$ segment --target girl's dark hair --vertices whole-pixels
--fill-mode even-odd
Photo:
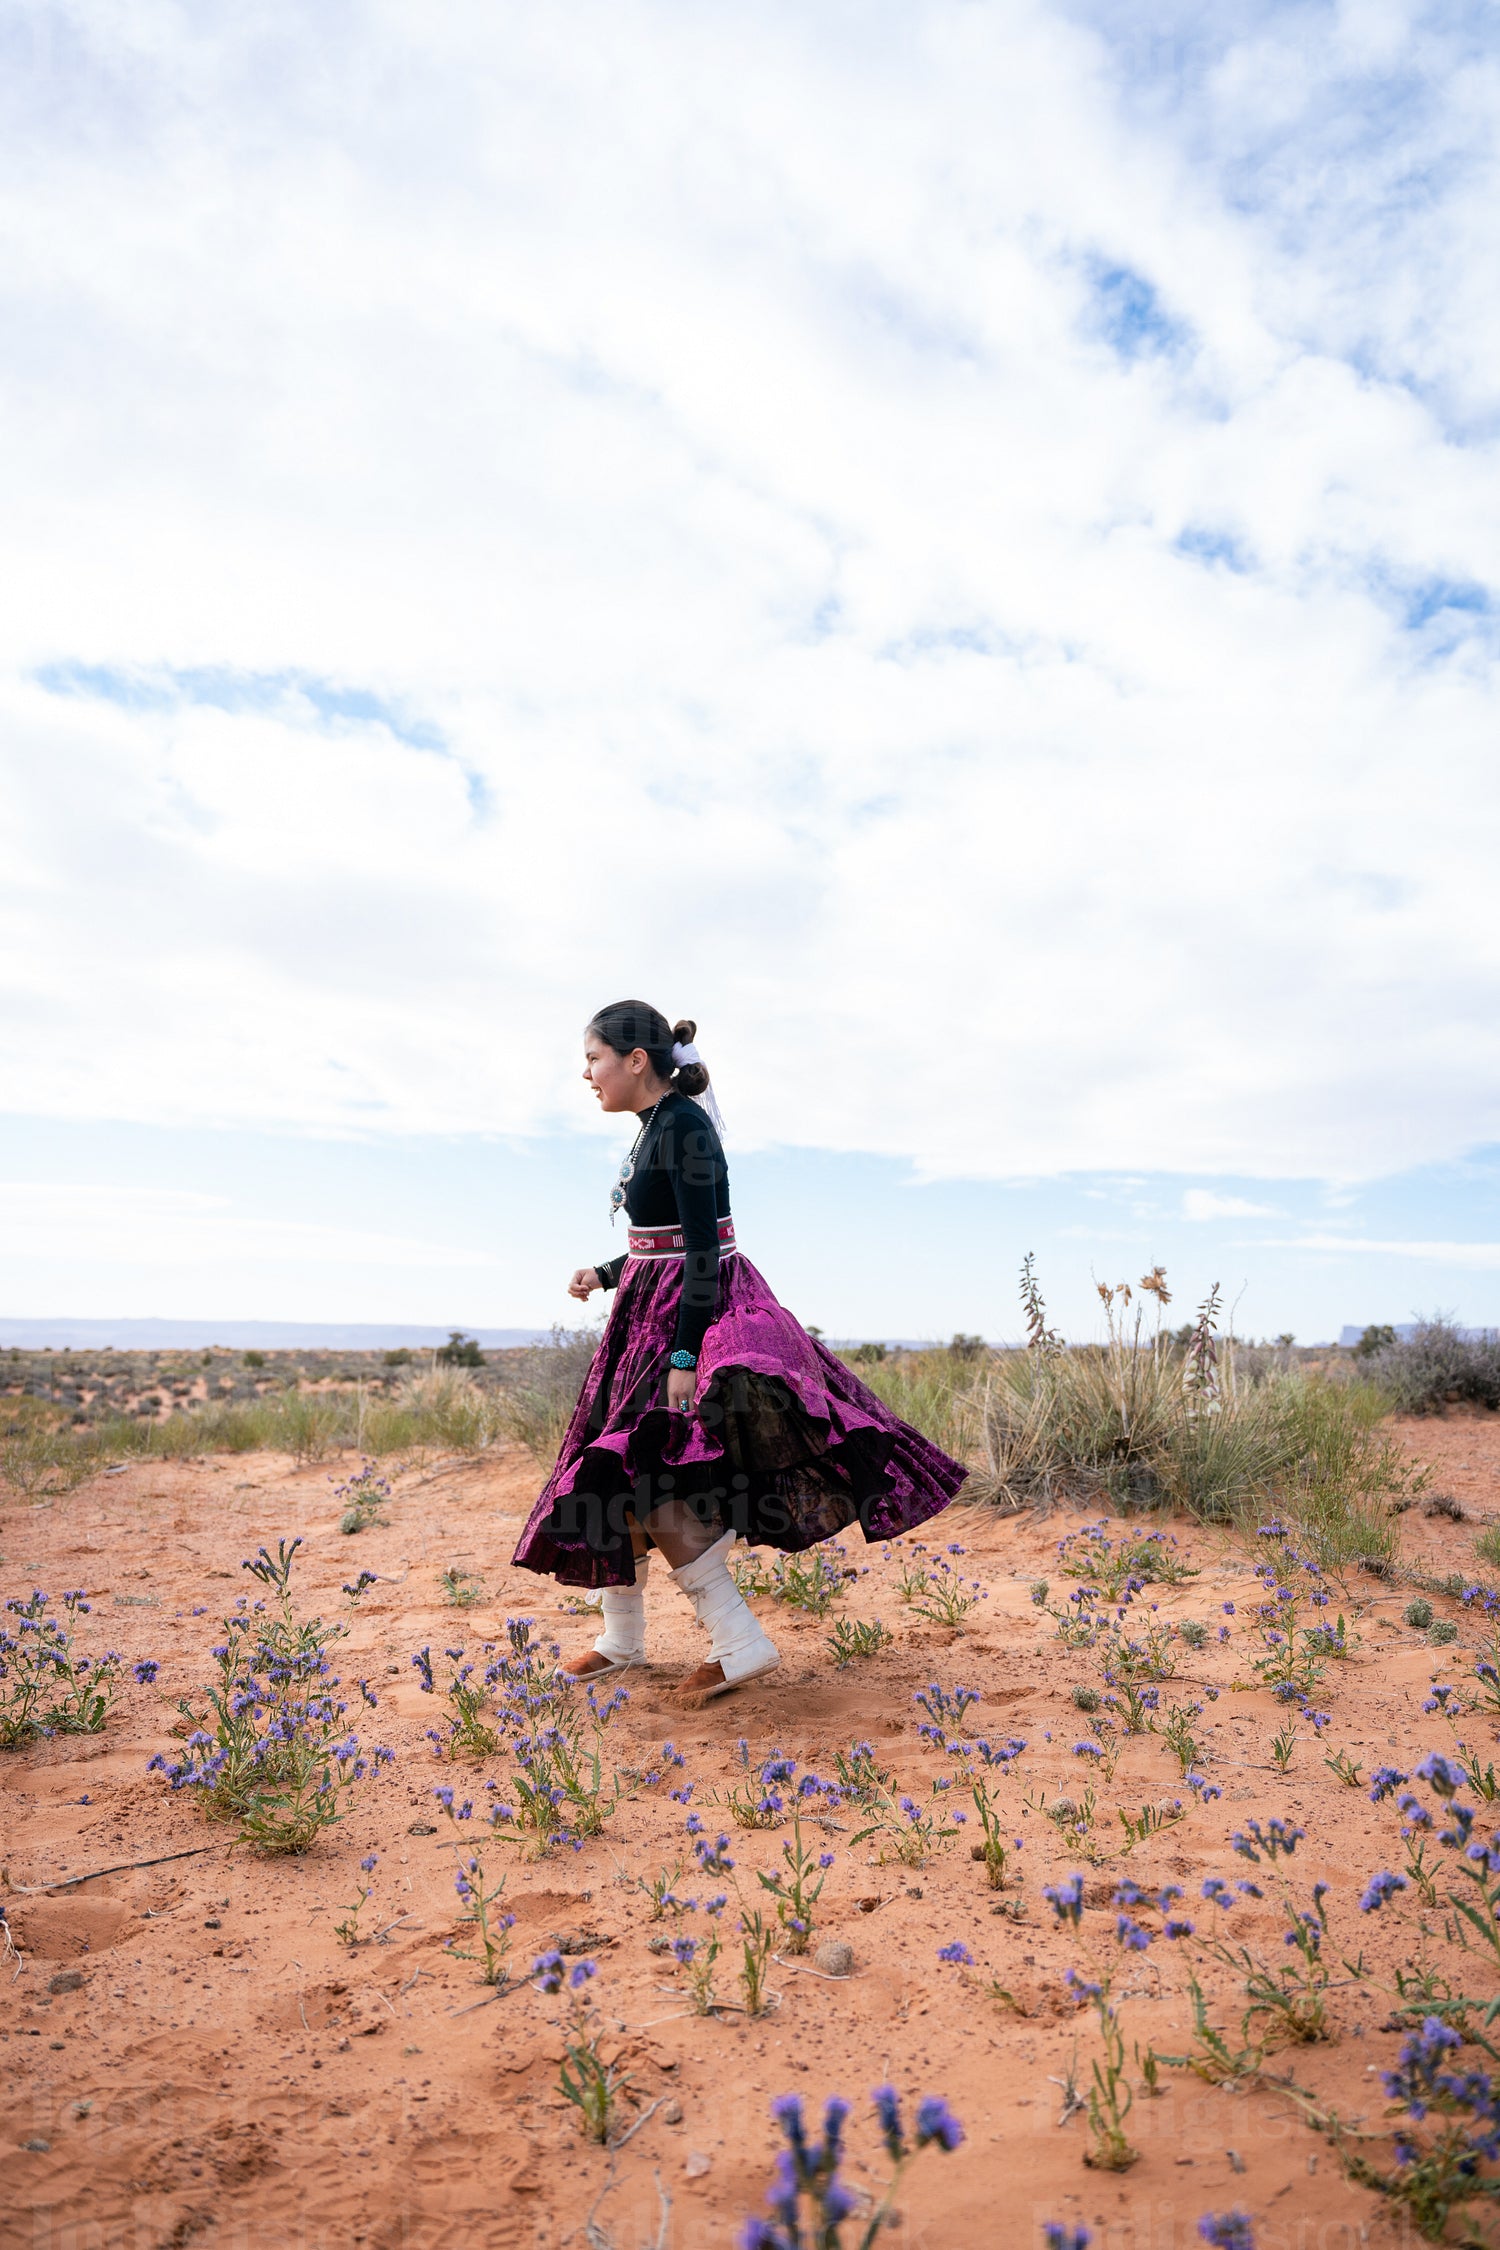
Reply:
[[[675,1090],[692,1097],[704,1093],[710,1082],[708,1070],[700,1064],[673,1067],[672,1045],[692,1043],[697,1027],[691,1019],[681,1019],[673,1025],[655,1008],[639,1000],[624,1000],[604,1007],[591,1017],[588,1029],[597,1033],[614,1052],[626,1056],[637,1048],[644,1049],[658,1077],[668,1081]]]

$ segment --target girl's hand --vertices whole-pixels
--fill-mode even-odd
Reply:
[[[674,1368],[669,1371],[667,1385],[667,1403],[669,1410],[675,1413],[687,1412],[691,1410],[696,1382],[696,1371]]]
[[[591,1292],[602,1286],[597,1270],[590,1266],[577,1269],[574,1273],[568,1286],[569,1295],[581,1301],[586,1300]]]

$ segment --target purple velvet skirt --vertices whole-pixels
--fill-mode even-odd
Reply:
[[[634,1575],[628,1517],[645,1523],[653,1507],[673,1496],[752,1543],[798,1552],[857,1524],[870,1542],[907,1532],[946,1508],[969,1472],[899,1418],[787,1312],[743,1253],[721,1264],[717,1312],[700,1348],[694,1413],[671,1413],[663,1402],[683,1279],[682,1260],[630,1258],[556,1462],[515,1548],[514,1563],[583,1587],[628,1583]]]

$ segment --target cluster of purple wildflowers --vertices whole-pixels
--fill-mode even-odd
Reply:
[[[914,1694],[913,1701],[928,1713],[928,1719],[918,1727],[919,1737],[957,1760],[978,1759],[989,1767],[1011,1763],[1027,1746],[1025,1739],[1013,1737],[996,1747],[986,1739],[966,1740],[961,1731],[966,1712],[982,1700],[979,1690],[960,1685],[948,1690],[933,1682]]]
[[[1451,1800],[1465,1784],[1467,1777],[1463,1769],[1438,1752],[1433,1752],[1420,1762],[1415,1769],[1415,1777],[1425,1782],[1438,1796]]]
[[[1222,2215],[1206,2214],[1198,2220],[1197,2232],[1202,2241],[1213,2250],[1255,2250],[1252,2222],[1247,2214],[1237,2209]],[[1091,2230],[1084,2224],[1070,2225],[1054,2221],[1043,2222],[1042,2233],[1045,2250],[1088,2250],[1093,2239]]]
[[[780,1924],[788,1934],[793,1952],[805,1951],[811,1928],[811,1915],[836,1856],[830,1850],[814,1854],[803,1842],[800,1815],[820,1801],[831,1810],[856,1796],[858,1792],[839,1781],[828,1782],[809,1770],[803,1773],[792,1791],[789,1786],[796,1770],[796,1761],[778,1758],[778,1765],[783,1768],[782,1783],[790,1792],[793,1836],[782,1841],[783,1866],[771,1872],[757,1870],[757,1881],[772,1897]],[[770,1825],[752,1820],[751,1825]]]
[[[482,1653],[488,1659],[479,1684],[472,1677],[475,1667],[466,1664],[445,1690],[452,1709],[446,1738],[429,1729],[435,1747],[449,1748],[454,1742],[504,1744],[514,1764],[514,1804],[497,1801],[488,1808],[491,1823],[514,1823],[531,1831],[547,1847],[581,1849],[585,1833],[595,1833],[604,1812],[597,1801],[602,1772],[585,1739],[591,1729],[595,1741],[629,1696],[619,1687],[601,1700],[590,1682],[581,1706],[574,1683],[560,1670],[560,1648],[533,1640],[533,1618],[506,1619],[506,1647],[496,1656],[494,1643],[485,1643]],[[423,1649],[413,1660],[427,1688],[433,1684],[430,1652]],[[668,1763],[681,1764],[680,1756],[667,1744]],[[444,1652],[454,1661],[464,1655],[460,1649]],[[691,1788],[673,1793],[686,1801]]]
[[[46,1615],[51,1598],[39,1588],[24,1602],[17,1597],[8,1598],[0,1628],[0,1747],[13,1747],[26,1740],[63,1733],[91,1733],[101,1731],[117,1691],[115,1683],[126,1660],[111,1648],[94,1657],[78,1652],[69,1625],[92,1612],[84,1588],[67,1591],[59,1598],[69,1621]],[[158,1665],[146,1659],[134,1667],[134,1677],[144,1685],[155,1678]]]
[[[1079,2007],[1104,2000],[1107,1986],[1101,1981],[1089,1980],[1080,1975],[1076,1969],[1069,1967],[1064,1973],[1064,1983],[1075,2004]]]
[[[928,1721],[919,1728],[919,1736],[934,1742],[937,1747],[947,1747],[950,1731],[960,1729],[966,1711],[981,1701],[980,1691],[960,1684],[950,1690],[944,1689],[940,1683],[934,1681],[913,1694],[913,1701],[928,1713]]]
[[[1074,1873],[1062,1883],[1042,1886],[1042,1894],[1052,1906],[1059,1922],[1076,1926],[1080,1921],[1083,1908],[1084,1879],[1081,1873]]]
[[[1235,1897],[1221,1877],[1213,1876],[1205,1879],[1201,1887],[1201,1896],[1215,1907],[1228,1911],[1235,1903]],[[1258,1900],[1263,1898],[1264,1894],[1258,1885],[1249,1879],[1238,1879],[1235,1885],[1235,1892]]]
[[[1241,2210],[1237,2209],[1229,2213],[1221,2215],[1208,2214],[1199,2219],[1197,2230],[1202,2240],[1213,2250],[1255,2250],[1253,2229],[1250,2217]]]
[[[1278,1857],[1291,1856],[1295,1851],[1297,1843],[1305,1837],[1306,1830],[1273,1816],[1263,1830],[1258,1820],[1249,1820],[1245,1831],[1236,1831],[1231,1838],[1231,1846],[1235,1853],[1252,1861],[1266,1860],[1275,1861]]]
[[[970,1753],[989,1767],[1004,1766],[1014,1761],[1027,1747],[1026,1739],[1012,1736],[1003,1745],[993,1746],[987,1739],[979,1738],[969,1747]]]
[[[534,1959],[531,1974],[537,1990],[546,1995],[554,1995],[562,1990],[565,1982],[572,1993],[580,1992],[597,1973],[597,1964],[589,1959],[578,1960],[570,1972],[561,1953],[553,1950]]]
[[[1446,2151],[1450,2167],[1471,2181],[1480,2163],[1500,2160],[1500,2092],[1488,2072],[1477,2070],[1459,2071],[1447,2067],[1464,2042],[1459,2031],[1431,2015],[1403,2044],[1396,2067],[1383,2075],[1388,2098],[1405,2110],[1407,2121],[1396,2134],[1396,2159],[1403,2168],[1417,2164],[1428,2151],[1411,2127],[1425,2122],[1433,2111],[1451,2123],[1450,2128],[1459,2145]]]
[[[785,1757],[779,1749],[773,1749],[752,1772],[748,1742],[742,1737],[737,1747],[740,1763],[751,1778],[731,1792],[730,1805],[738,1824],[749,1827],[772,1827],[787,1809],[787,1800],[783,1792],[789,1790],[796,1777],[797,1761]],[[861,1754],[873,1762],[873,1748],[868,1744],[855,1744],[853,1755],[857,1764]]]
[[[1327,1917],[1322,1903],[1330,1887],[1325,1881],[1313,1883],[1311,1894],[1311,1909],[1298,1909],[1287,1903],[1288,1925],[1283,1934],[1283,1943],[1300,1951],[1310,1965],[1320,1955],[1322,1939],[1327,1932]]]
[[[1499,1957],[1500,1952],[1500,1830],[1487,1839],[1474,1836],[1477,1808],[1458,1796],[1474,1776],[1439,1752],[1431,1752],[1418,1763],[1411,1777],[1391,1767],[1376,1774],[1370,1793],[1376,1803],[1399,1791],[1410,1778],[1424,1783],[1440,1803],[1436,1814],[1409,1788],[1396,1798],[1402,1818],[1402,1834],[1416,1855],[1409,1858],[1410,1871],[1420,1884],[1426,1881],[1421,1866],[1422,1839],[1433,1834],[1441,1848],[1459,1855],[1455,1871],[1475,1887],[1468,1900],[1456,1903],[1463,1919]],[[1362,1904],[1367,1912],[1383,1905],[1406,1880],[1382,1871],[1371,1878]]]
[[[379,1509],[394,1499],[393,1489],[387,1478],[381,1474],[375,1461],[366,1457],[358,1470],[342,1481],[336,1481],[331,1475],[328,1480],[334,1487],[331,1498],[342,1510],[340,1529],[346,1532],[357,1532],[377,1521]]]
[[[1327,1608],[1331,1597],[1316,1559],[1292,1547],[1286,1527],[1275,1520],[1259,1527],[1257,1536],[1277,1546],[1275,1560],[1266,1555],[1254,1567],[1264,1596],[1253,1610],[1266,1654],[1253,1667],[1281,1701],[1306,1706],[1308,1695],[1320,1672],[1320,1656],[1338,1652],[1343,1644],[1337,1628],[1316,1624],[1307,1628],[1298,1628],[1302,1601],[1317,1609]]]
[[[766,2198],[771,2218],[750,2217],[739,2238],[740,2250],[800,2250],[809,2239],[829,2250],[838,2250],[841,2226],[855,2211],[857,2198],[840,2177],[849,2102],[835,2096],[825,2102],[821,2140],[810,2138],[799,2098],[789,2094],[774,2100],[771,2110],[786,2143],[777,2156],[775,2177]],[[905,2169],[929,2145],[949,2154],[964,2141],[964,2130],[943,2099],[929,2096],[918,2104],[914,2131],[909,2139],[903,2123],[899,2096],[889,2084],[875,2089],[871,2097],[882,2142],[895,2174],[866,2239],[871,2239]]]
[[[226,1811],[244,1817],[248,1837],[273,1848],[298,1848],[337,1816],[350,1788],[394,1761],[394,1751],[383,1744],[365,1750],[347,1725],[347,1708],[324,1650],[336,1631],[316,1619],[298,1622],[292,1612],[288,1582],[299,1541],[280,1542],[276,1559],[265,1550],[242,1566],[274,1593],[276,1607],[241,1597],[225,1622],[226,1639],[212,1650],[219,1677],[205,1688],[208,1708],[176,1760],[157,1754],[147,1768],[161,1771],[173,1789],[204,1789]]]
[[[654,1788],[675,1769],[681,1770],[685,1768],[685,1761],[682,1755],[671,1741],[665,1741],[662,1747],[659,1764],[637,1776],[640,1787]]]
[[[933,1622],[956,1626],[981,1600],[990,1598],[988,1590],[979,1579],[966,1579],[945,1556],[936,1556],[927,1566],[919,1583],[909,1571],[903,1585],[902,1596],[917,1614]],[[965,1552],[962,1546],[949,1545],[948,1556],[961,1555]]]
[[[1174,1913],[1173,1909],[1184,1896],[1180,1886],[1169,1884],[1153,1889],[1126,1877],[1117,1882],[1111,1902],[1116,1915],[1115,1934],[1117,1943],[1126,1951],[1145,1951],[1153,1941],[1155,1933],[1135,1918],[1143,1910],[1155,1912],[1162,1916],[1162,1935],[1175,1941],[1195,1934],[1192,1922]],[[1081,1877],[1075,1877],[1078,1904],[1081,1910]]]

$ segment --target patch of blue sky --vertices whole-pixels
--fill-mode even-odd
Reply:
[[[827,639],[843,628],[846,622],[843,604],[839,594],[828,592],[806,618],[804,637],[812,642]]]
[[[1190,332],[1166,311],[1157,289],[1147,277],[1126,266],[1095,261],[1089,266],[1091,326],[1128,365],[1144,358],[1170,355],[1186,345]]]
[[[1189,525],[1182,530],[1173,543],[1175,551],[1189,558],[1207,565],[1221,565],[1241,576],[1253,568],[1252,556],[1236,535],[1223,529],[1204,525]]]
[[[32,676],[50,694],[101,699],[131,711],[163,711],[191,704],[232,713],[273,712],[285,715],[289,707],[304,706],[324,725],[382,726],[397,740],[417,750],[445,753],[448,746],[439,728],[410,717],[397,705],[372,691],[297,671],[259,672],[230,667],[165,667],[130,669],[65,661],[39,667]]]
[[[1205,9],[1199,0],[1154,0],[1149,10],[1122,9],[1115,0],[1061,0],[1059,13],[1093,31],[1109,53],[1123,86],[1137,97],[1177,96],[1200,83],[1238,41],[1260,33],[1287,11],[1262,0],[1217,0],[1214,9]]]
[[[1434,576],[1400,588],[1397,597],[1402,603],[1403,622],[1409,631],[1420,631],[1436,620],[1460,624],[1467,618],[1479,619],[1493,617],[1495,604],[1489,590],[1478,582]]]

